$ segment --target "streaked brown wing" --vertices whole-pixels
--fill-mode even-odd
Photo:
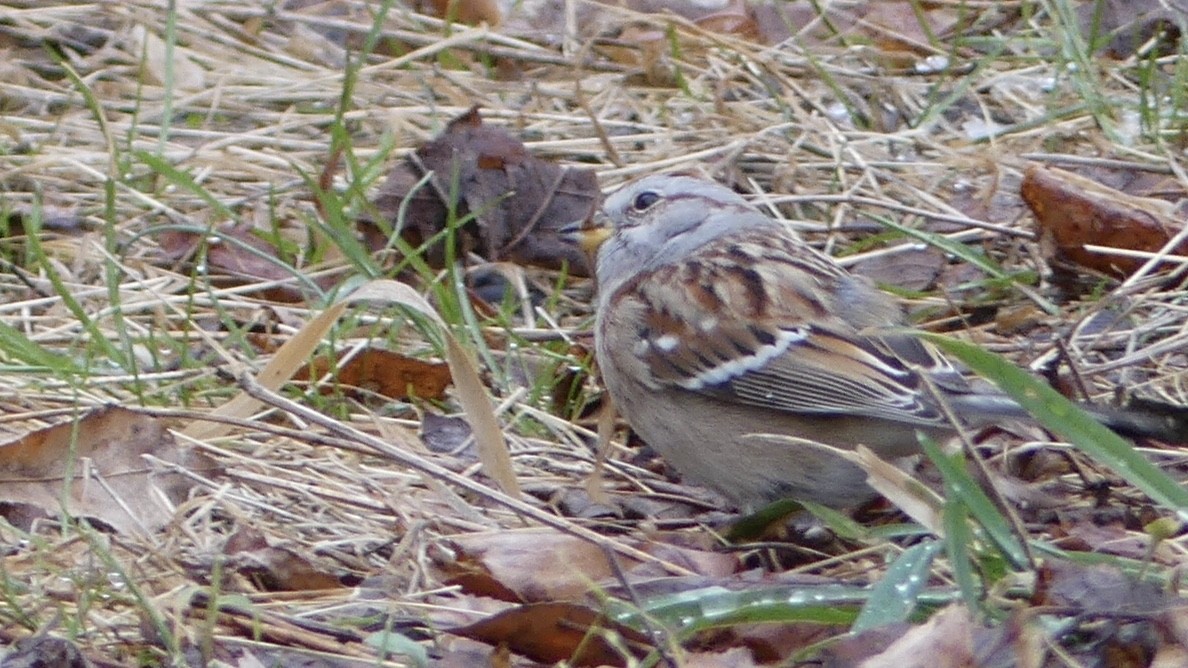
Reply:
[[[682,263],[663,268],[631,288],[647,306],[634,351],[645,364],[655,383],[679,387],[725,400],[792,413],[874,417],[923,426],[942,424],[946,421],[921,384],[914,359],[900,360],[893,346],[842,318],[847,309],[829,300],[858,294],[872,305],[862,314],[863,323],[895,318],[896,310],[887,298],[844,272],[834,263],[791,240],[751,235],[712,243]],[[925,349],[906,340],[896,343],[923,361],[932,358]],[[886,315],[868,312],[875,307],[887,309]],[[888,332],[898,323],[886,322]]]

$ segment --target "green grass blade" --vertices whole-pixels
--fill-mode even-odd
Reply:
[[[1130,443],[1099,423],[1073,403],[1047,385],[1005,359],[969,343],[938,335],[924,333],[922,337],[947,353],[959,359],[975,372],[993,382],[1004,392],[1021,404],[1042,426],[1061,436],[1074,446],[1124,478],[1159,504],[1177,512],[1181,518],[1188,520],[1188,491],[1136,451]]]
[[[4,322],[0,322],[0,349],[14,359],[36,367],[48,369],[60,374],[77,374],[83,370],[69,357],[47,350],[27,337],[20,331]]]
[[[855,633],[889,624],[907,621],[917,606],[919,594],[925,589],[929,579],[929,571],[935,557],[941,550],[943,543],[939,541],[929,541],[917,544],[907,549],[893,562],[880,582],[875,586],[851,628],[851,632]]]
[[[1023,569],[1028,567],[1031,561],[1026,550],[1013,531],[1011,523],[1002,514],[976,481],[970,476],[964,465],[963,457],[945,455],[935,442],[927,438],[921,438],[921,444],[924,451],[937,468],[945,483],[947,494],[950,498],[957,498],[964,504],[970,514],[986,532],[988,538],[1015,568]]]

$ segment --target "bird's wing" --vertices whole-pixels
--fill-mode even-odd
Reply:
[[[868,417],[926,426],[948,423],[921,379],[920,364],[935,365],[936,378],[948,380],[950,367],[924,344],[899,332],[898,308],[889,297],[848,274],[830,260],[792,239],[766,233],[714,241],[681,263],[669,264],[624,287],[641,302],[639,326],[633,349],[656,386],[675,386],[723,400],[798,414]],[[881,321],[886,337],[873,325]]]

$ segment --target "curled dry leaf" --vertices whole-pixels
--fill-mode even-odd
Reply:
[[[1162,249],[1184,226],[1184,221],[1174,218],[1171,205],[1161,200],[1135,196],[1104,186],[1097,182],[1064,170],[1033,166],[1027,170],[1021,186],[1021,195],[1035,215],[1044,245],[1052,249],[1053,259],[1068,261],[1104,273],[1119,277],[1131,274],[1144,264],[1144,259],[1105,254],[1086,250],[1083,246],[1092,245],[1155,253]],[[1172,250],[1178,254],[1188,253],[1188,242]]]
[[[422,147],[394,169],[373,204],[380,215],[410,246],[417,248],[447,228],[451,200],[458,218],[473,217],[459,229],[460,251],[477,253],[490,261],[504,260],[552,268],[568,265],[572,274],[589,275],[586,258],[579,248],[560,239],[557,233],[562,226],[590,217],[601,197],[593,170],[566,168],[530,155],[522,143],[503,130],[482,124],[477,106],[450,122],[441,135]],[[374,219],[359,221],[370,247],[377,250],[387,246],[387,239]],[[446,254],[440,242],[427,249],[425,257],[430,263],[441,265]],[[422,188],[415,187],[429,171],[434,175]],[[401,217],[402,203],[407,199],[407,204]]]
[[[194,484],[191,479],[152,462],[149,457],[209,476],[218,473],[217,465],[203,454],[178,445],[158,420],[120,407],[110,406],[91,411],[77,419],[31,433],[16,441],[0,446],[0,499],[9,503],[37,506],[52,516],[65,504],[67,513],[96,519],[125,534],[143,534],[159,529],[172,519],[174,505],[184,500]]]
[[[447,584],[463,586],[464,591],[515,602],[536,602],[578,599],[591,589],[592,584],[611,577],[614,573],[605,553],[598,545],[549,529],[527,530],[457,536],[451,543],[453,560],[438,560],[435,564]],[[626,562],[621,566],[628,571],[637,564]]]

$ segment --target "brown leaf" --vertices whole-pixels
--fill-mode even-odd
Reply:
[[[432,0],[427,3],[421,2],[422,7],[428,4],[433,13],[442,18],[470,25],[478,25],[485,22],[492,26],[496,26],[500,23],[502,16],[498,3],[494,0]]]
[[[443,362],[430,362],[379,348],[368,348],[359,352],[336,369],[335,378],[338,385],[363,391],[402,401],[413,399],[439,400],[444,398],[445,390],[452,381],[448,365]],[[322,378],[335,367],[333,362],[328,356],[320,356],[294,375],[294,380],[303,381]],[[334,388],[327,386],[322,388],[323,394],[331,393]]]
[[[450,544],[452,561],[442,556],[434,563],[447,583],[463,585],[465,591],[515,602],[535,602],[580,599],[592,590],[605,591],[619,582],[604,550],[589,542],[549,528],[474,534],[454,537]],[[668,536],[654,536],[648,543],[636,546],[663,560],[711,578],[725,578],[734,572],[738,562],[733,555],[664,543],[659,540]],[[621,557],[619,567],[630,582],[653,581],[660,575],[651,563],[640,563]],[[483,589],[469,589],[477,585]]]
[[[1157,253],[1185,224],[1172,216],[1170,205],[1160,200],[1132,196],[1064,170],[1033,166],[1027,170],[1021,188],[1021,195],[1035,215],[1044,243],[1052,247],[1055,260],[1067,260],[1091,269],[1116,276],[1126,276],[1142,266],[1145,260],[1091,252],[1083,248],[1086,244]],[[1182,244],[1173,251],[1180,254],[1188,251],[1188,244]]]
[[[614,574],[604,551],[592,543],[549,529],[528,530],[466,535],[455,537],[451,544],[454,562],[439,561],[436,565],[442,570],[446,584],[483,584],[490,595],[506,600],[520,602],[575,600],[590,590],[591,584]],[[628,569],[635,563],[626,561],[622,567]],[[480,590],[466,590],[476,594]],[[475,577],[481,573],[485,578]]]
[[[2,661],[5,668],[93,668],[95,664],[86,657],[76,644],[68,640],[47,635],[38,635],[19,639],[6,651]]]
[[[590,217],[601,196],[593,170],[565,168],[530,155],[521,142],[502,130],[483,125],[476,106],[451,122],[440,136],[419,148],[414,155],[394,169],[374,202],[379,214],[391,224],[408,244],[416,248],[444,229],[447,222],[447,198],[456,195],[458,217],[473,214],[473,219],[460,229],[460,254],[471,250],[492,261],[505,260],[555,269],[567,264],[572,274],[589,275],[587,260],[581,250],[559,238],[557,232],[563,226]],[[385,247],[388,241],[374,221],[365,219],[359,222],[372,249]],[[424,256],[430,263],[440,265],[446,256],[440,244],[435,244]],[[413,186],[429,171],[433,172],[432,184],[412,192]],[[403,221],[399,221],[401,204],[409,198]]]
[[[39,213],[39,230],[43,232],[48,231],[66,234],[79,234],[87,230],[87,221],[74,210],[67,208],[52,207],[46,206]],[[32,218],[32,212],[21,209],[17,209],[6,213],[0,213],[0,227],[8,237],[24,236],[27,232],[25,223]]]
[[[179,447],[172,437],[156,419],[114,406],[93,410],[77,419],[34,432],[16,441],[0,446],[0,496],[11,503],[35,505],[54,515],[65,500],[67,512],[97,519],[123,533],[145,533],[161,528],[173,518],[173,505],[185,499],[193,483],[188,477],[164,470],[146,459],[146,455],[208,475],[218,470],[214,462],[206,456],[191,449]]]
[[[763,34],[757,22],[752,7],[742,0],[730,0],[726,6],[715,12],[696,18],[695,22],[699,27],[716,33],[734,35],[741,38],[757,42],[762,40]]]
[[[937,279],[946,265],[944,254],[935,248],[912,248],[902,252],[877,254],[860,260],[849,268],[853,273],[864,276],[876,282],[907,290],[924,291],[934,287]]]
[[[193,262],[205,246],[205,265],[208,272],[215,275],[225,274],[228,279],[223,283],[242,284],[254,282],[265,282],[272,285],[262,291],[266,299],[285,302],[304,301],[305,295],[292,270],[277,262],[280,252],[276,246],[255,235],[251,223],[229,224],[219,226],[213,235],[187,231],[171,230],[158,235],[158,243],[168,260],[177,263]]]
[[[1103,564],[1095,565],[1084,565],[1065,560],[1048,560],[1038,572],[1037,586],[1031,602],[1035,606],[1055,606],[1070,607],[1089,614],[1113,614],[1117,613],[1152,614],[1163,610],[1177,602],[1175,598],[1161,589],[1158,585],[1133,578],[1115,567]]]
[[[633,648],[637,658],[642,656],[649,641],[646,636],[630,628],[607,619],[600,613],[583,606],[565,603],[541,603],[526,605],[502,612],[474,624],[450,630],[455,634],[497,646],[503,646],[534,661],[552,664],[559,661],[566,661],[575,666],[623,666],[627,663],[619,648],[609,642],[602,630],[611,631],[620,636],[619,647]]]
[[[229,538],[224,547],[224,553],[231,557],[229,565],[263,591],[306,591],[342,588],[344,584],[339,577],[315,566],[309,559],[286,547],[270,545],[264,535],[257,530],[241,528]]]
[[[1100,524],[1089,518],[1074,516],[1066,517],[1055,536],[1054,545],[1069,551],[1093,552],[1116,555],[1136,560],[1149,559],[1153,557],[1165,557],[1156,561],[1170,564],[1175,563],[1175,559],[1168,559],[1166,554],[1151,554],[1152,539],[1149,535],[1139,532],[1130,531],[1116,523]]]
[[[771,2],[760,0],[726,0],[690,2],[686,0],[601,0],[602,4],[624,8],[640,14],[654,16],[651,20],[639,20],[635,17],[606,9],[594,2],[574,3],[572,20],[563,2],[521,2],[509,3],[504,23],[505,30],[514,34],[531,35],[534,39],[549,42],[557,42],[575,30],[578,36],[585,39],[598,37],[600,44],[619,43],[612,58],[620,62],[637,63],[638,57],[629,54],[639,46],[646,52],[653,45],[664,45],[669,16],[679,16],[706,31],[735,36],[764,44],[774,44],[790,38],[793,30],[819,19],[816,8],[803,3]],[[630,36],[636,32],[650,35],[641,42],[634,42]],[[823,11],[832,18],[835,11],[830,7]],[[616,34],[618,38],[607,40],[608,34]],[[679,23],[675,25],[679,30],[685,27]]]
[[[969,611],[962,607],[954,605],[936,614],[925,624],[911,628],[904,633],[884,651],[860,664],[864,668],[874,668],[878,666],[896,666],[900,668],[965,668],[978,665],[974,651],[973,637],[976,626]]]
[[[1078,26],[1086,40],[1093,39],[1093,46],[1099,46],[1098,51],[1114,58],[1123,59],[1134,56],[1139,47],[1162,34],[1162,47],[1157,53],[1170,53],[1181,34],[1185,18],[1185,9],[1177,3],[1164,0],[1096,0],[1082,3],[1076,9]]]
[[[433,452],[446,453],[465,458],[476,459],[475,442],[473,438],[473,431],[467,421],[460,417],[440,415],[431,411],[427,411],[423,414],[420,436],[427,448]]]

